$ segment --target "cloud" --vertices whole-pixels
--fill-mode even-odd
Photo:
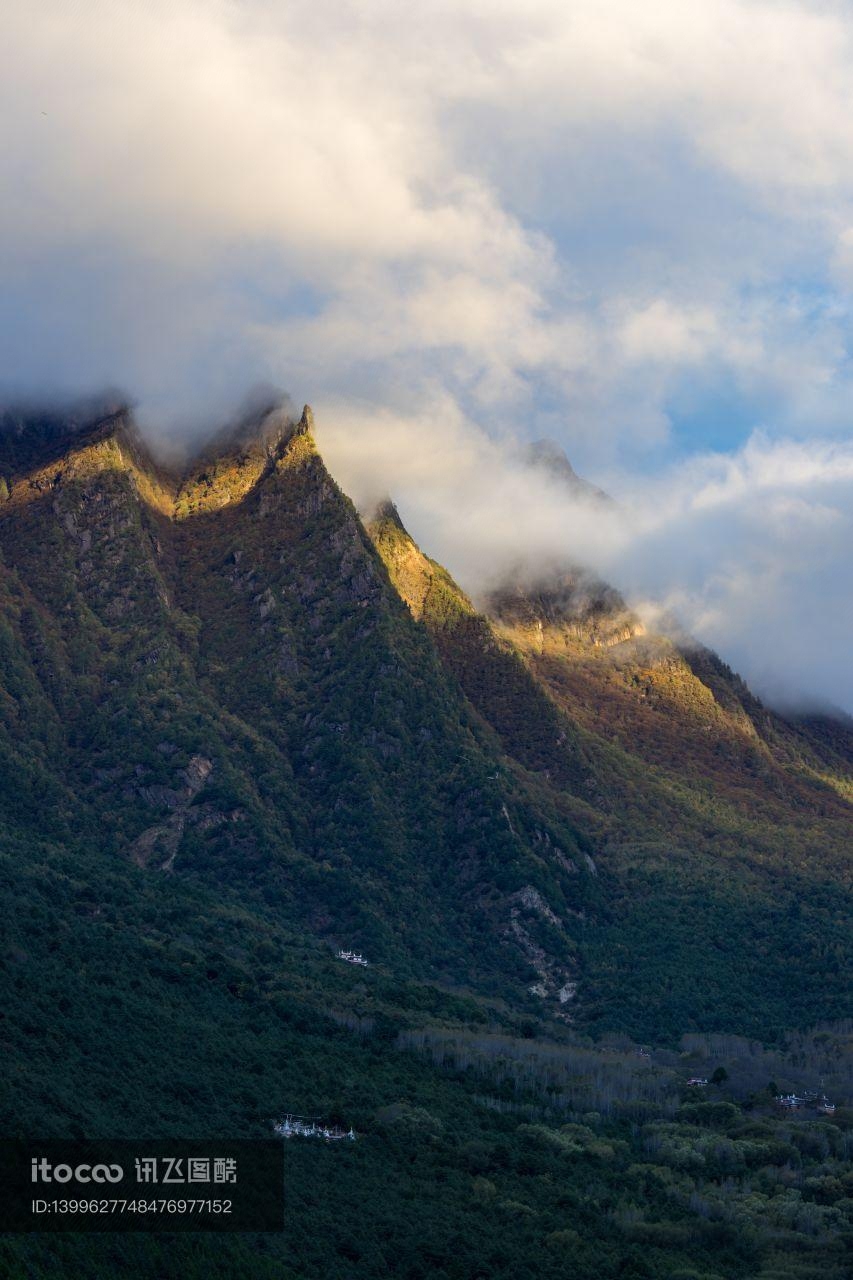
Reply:
[[[608,486],[617,501],[611,505],[571,494],[559,479],[526,464],[514,439],[497,442],[461,414],[453,400],[438,398],[414,417],[400,418],[382,410],[330,403],[320,413],[320,443],[335,473],[366,511],[391,491],[412,534],[478,598],[521,562],[535,567],[563,561],[586,566],[618,586],[631,603],[654,622],[671,613],[699,640],[716,648],[763,694],[775,702],[806,704],[817,701],[853,709],[853,681],[849,661],[849,637],[853,623],[853,442],[776,440],[755,432],[737,452],[701,454],[669,466],[654,477],[612,473]]]
[[[676,487],[690,457],[725,455],[745,467],[750,432],[766,432],[765,462],[785,442],[849,440],[853,400],[851,309],[853,198],[853,13],[839,0],[651,0],[438,0],[401,6],[389,0],[78,0],[7,1],[0,17],[0,150],[4,195],[0,210],[0,392],[122,384],[153,431],[198,432],[257,381],[289,386],[300,398],[348,409],[373,457],[375,488],[404,437],[428,472],[440,447],[448,460],[477,455],[510,509],[518,498],[511,470],[518,440],[554,435],[581,469],[599,476],[626,470],[660,493],[657,474]],[[441,465],[446,496],[433,507],[478,529],[450,466]],[[737,579],[723,572],[715,614],[696,612],[712,630]],[[706,577],[669,585],[708,601]],[[577,546],[613,538],[618,534],[577,528]],[[790,599],[782,575],[774,608]],[[775,519],[796,526],[796,505]],[[536,523],[532,546],[549,541]]]
[[[630,494],[636,534],[619,558],[619,574],[634,597],[652,599],[679,615],[696,635],[716,648],[770,701],[808,702],[810,697],[853,710],[853,684],[847,659],[849,630],[853,622],[853,571],[848,550],[853,540],[853,443],[774,441],[758,432],[733,456],[708,455],[680,465],[642,492]]]
[[[15,0],[4,8],[4,72],[0,85],[5,198],[0,223],[6,250],[7,324],[21,335],[0,378],[36,381],[46,373],[84,381],[103,374],[105,336],[112,378],[127,382],[160,412],[170,395],[187,404],[220,396],[222,381],[269,377],[317,394],[349,390],[390,401],[394,384],[442,381],[464,406],[504,418],[561,411],[586,448],[658,447],[670,436],[678,381],[702,365],[724,366],[758,402],[784,400],[786,358],[820,341],[820,377],[835,393],[789,409],[788,427],[852,397],[846,362],[847,315],[813,306],[814,276],[838,276],[852,185],[851,18],[841,5],[714,0],[700,7],[664,0],[640,7],[625,0],[397,6],[388,1],[277,5],[261,0],[152,0],[145,5],[99,0],[31,6]],[[44,341],[45,311],[57,339]]]

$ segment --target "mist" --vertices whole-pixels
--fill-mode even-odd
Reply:
[[[825,0],[709,0],[704,5],[597,0],[394,5],[388,0],[272,4],[265,0],[83,0],[79,3],[8,1],[0,18],[0,175],[0,392],[5,400],[87,395],[99,386],[127,387],[138,420],[158,449],[177,453],[216,433],[253,386],[286,387],[316,408],[321,444],[338,479],[363,505],[391,491],[414,535],[475,594],[513,560],[568,556],[608,578],[651,617],[670,609],[766,693],[853,705],[849,668],[851,487],[853,218],[853,13]],[[554,438],[580,472],[615,497],[611,509],[579,502],[523,463],[526,444]]]

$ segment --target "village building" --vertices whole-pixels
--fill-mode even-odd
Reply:
[[[281,1120],[273,1123],[273,1130],[279,1136],[286,1139],[297,1137],[319,1138],[328,1141],[337,1141],[344,1140],[355,1141],[356,1135],[352,1127],[348,1129],[333,1125],[322,1125],[317,1120],[309,1119],[289,1113]]]

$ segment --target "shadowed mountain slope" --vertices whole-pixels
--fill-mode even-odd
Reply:
[[[552,999],[570,978],[575,947],[566,921],[595,893],[574,827],[551,807],[537,806],[514,778],[499,775],[494,736],[474,715],[392,586],[352,507],[316,455],[308,410],[297,425],[277,413],[225,440],[180,478],[162,474],[146,454],[122,411],[68,436],[65,454],[30,458],[18,472],[4,458],[10,496],[0,509],[8,662],[5,672],[10,803],[42,835],[45,807],[25,798],[52,789],[51,822],[62,840],[84,831],[106,856],[142,872],[230,885],[333,945],[356,945],[404,972],[530,997],[526,989],[541,984]],[[522,924],[519,893],[537,905]]]
[[[616,591],[574,569],[509,581],[478,608],[415,546],[390,503],[365,528],[317,455],[308,408],[297,424],[281,412],[262,413],[222,436],[180,476],[155,465],[121,407],[86,423],[36,425],[31,439],[16,420],[0,436],[0,466],[9,494],[0,507],[3,672],[0,681],[3,818],[22,838],[86,848],[128,879],[155,876],[237,895],[245,907],[327,946],[360,948],[399,977],[444,983],[589,1028],[620,1027],[650,1038],[697,1026],[760,1031],[844,1012],[850,832],[845,726],[792,724],[768,712],[712,653],[645,632]]]
[[[673,1031],[679,1019],[714,1020],[726,1005],[748,1022],[756,998],[769,1019],[804,1018],[826,997],[841,1008],[850,903],[851,759],[848,731],[842,722],[791,723],[765,709],[717,656],[687,640],[648,634],[615,591],[575,569],[510,580],[475,608],[446,573],[417,549],[392,506],[385,505],[367,526],[394,582],[426,629],[469,701],[497,734],[518,776],[542,792],[593,840],[603,908],[583,932],[584,977],[578,994],[590,1022],[642,1030],[651,1007],[665,1002]]]

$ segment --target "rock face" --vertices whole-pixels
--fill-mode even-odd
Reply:
[[[619,1024],[650,1040],[670,1021],[681,1031],[691,1018],[708,1027],[708,965],[755,1010],[772,1000],[780,1023],[837,1016],[847,992],[822,980],[826,955],[841,945],[849,842],[849,731],[841,724],[791,724],[767,712],[717,657],[684,641],[646,634],[619,594],[570,565],[514,579],[477,606],[415,545],[390,502],[364,523],[322,464],[307,407],[298,421],[274,407],[223,435],[180,474],[161,469],[147,453],[125,408],[113,404],[78,422],[7,417],[0,433],[0,471],[9,485],[0,515],[0,831],[24,850],[46,841],[70,860],[95,857],[98,873],[166,896],[176,884],[222,893],[242,921],[268,912],[302,938],[363,949],[379,971],[472,990],[590,1028]],[[800,996],[777,984],[779,964],[791,953],[799,955]]]
[[[534,648],[540,654],[548,646],[561,645],[567,649],[575,645],[610,648],[645,634],[645,627],[614,589],[580,570],[553,570],[548,576],[509,579],[499,588],[490,593],[485,602],[485,611],[503,631],[517,638],[522,647]]]
[[[177,853],[188,821],[205,822],[210,830],[211,819],[225,821],[224,816],[190,808],[194,801],[207,782],[213,770],[213,761],[195,754],[181,773],[181,779],[185,784],[179,791],[163,787],[140,788],[142,796],[154,806],[164,806],[172,811],[166,821],[148,828],[135,839],[128,851],[130,858],[137,866],[146,867],[156,863],[162,871],[172,871]]]

